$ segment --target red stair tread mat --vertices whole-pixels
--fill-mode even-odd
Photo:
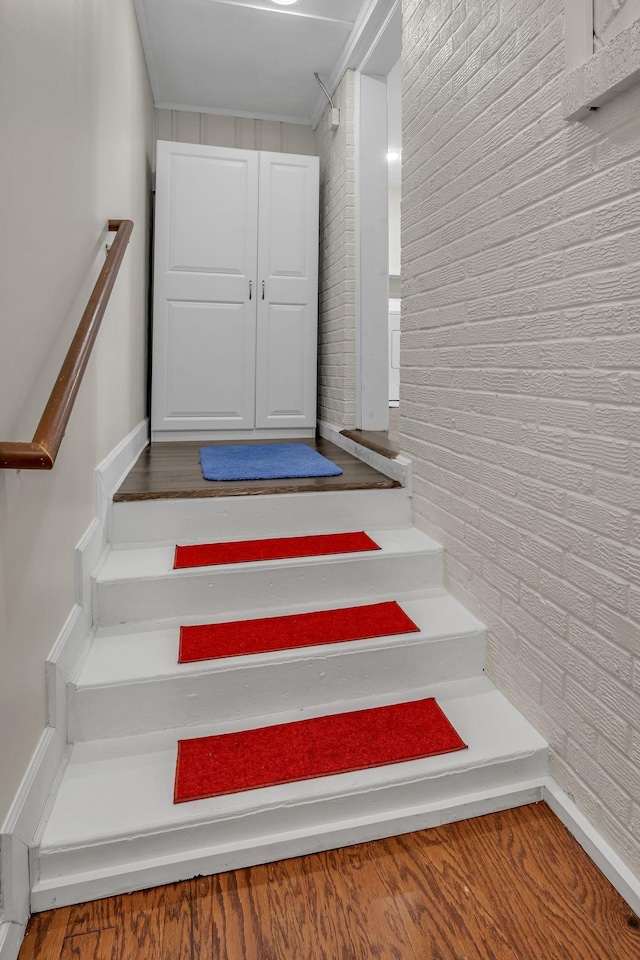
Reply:
[[[185,663],[341,642],[416,632],[420,629],[395,601],[267,618],[181,627],[178,663]]]
[[[175,803],[235,793],[258,788],[380,766],[462,750],[466,746],[433,698],[420,700],[220,735],[179,741],[174,796]]]
[[[174,569],[190,567],[315,556],[377,550],[382,549],[364,532],[329,534],[244,541],[176,546],[174,565]]]

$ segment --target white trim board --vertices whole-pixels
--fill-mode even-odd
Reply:
[[[0,829],[0,877],[2,884],[2,919],[20,925],[26,924],[30,913],[29,847],[33,842],[48,801],[63,766],[67,750],[66,743],[59,732],[49,725],[43,733],[4,823]]]
[[[315,427],[305,428],[275,429],[260,428],[240,430],[152,430],[151,440],[155,442],[197,441],[204,443],[216,441],[269,440],[282,440],[313,439],[315,435]]]
[[[368,59],[382,32],[390,20],[401,0],[366,0],[344,47],[336,62],[326,85],[329,95],[333,96],[347,69],[359,70],[363,62]],[[327,106],[326,98],[323,92],[319,97],[311,119],[314,131],[320,122]]]
[[[571,71],[585,63],[592,55],[594,50],[593,33],[594,22],[593,9],[593,0],[565,0],[565,65],[567,71]]]
[[[107,546],[113,503],[113,495],[149,441],[149,421],[145,418],[124,438],[95,469],[95,480],[96,516],[79,542],[75,552],[76,574],[76,602],[82,609],[88,624],[92,623],[91,594],[91,576]]]
[[[635,913],[640,915],[640,879],[624,863],[621,858],[584,815],[553,778],[547,777],[543,785],[542,798],[570,832],[587,854]]]
[[[17,960],[26,929],[26,925],[8,922],[0,922],[0,960]]]

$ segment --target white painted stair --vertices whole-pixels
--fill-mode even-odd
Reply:
[[[403,609],[422,631],[413,633],[185,664],[176,663],[180,626],[189,620],[100,628],[71,690],[72,706],[70,721],[74,740],[87,740],[152,732],[165,726],[182,727],[207,723],[213,717],[223,723],[287,712],[393,695],[398,691],[418,691],[429,685],[481,675],[484,658],[484,631],[478,621],[441,588],[424,598],[402,601]],[[287,609],[291,613],[306,612],[302,607]],[[334,605],[314,604],[314,611]]]
[[[404,489],[357,492],[114,504],[111,522],[112,545],[96,572],[93,584],[95,634],[69,688],[69,729],[74,745],[31,863],[33,910],[41,910],[190,877],[400,833],[540,799],[546,764],[546,743],[483,675],[484,627],[442,588],[442,548],[409,525],[408,501]],[[451,754],[174,805],[173,792],[177,739],[210,735],[420,699],[434,695],[469,749]],[[179,625],[289,614],[388,600],[396,600],[421,629],[414,633],[186,664],[177,664]],[[374,552],[172,570],[175,543],[353,531],[364,529],[382,548]]]

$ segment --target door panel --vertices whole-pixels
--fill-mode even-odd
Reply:
[[[271,209],[277,211],[277,216],[270,216],[265,224],[263,240],[265,247],[262,262],[264,266],[261,276],[270,277],[306,278],[308,271],[306,234],[308,226],[308,185],[309,173],[307,168],[293,165],[284,158],[269,165],[268,196]]]
[[[318,198],[318,159],[271,153],[260,153],[260,192],[258,276],[259,282],[256,357],[256,426],[264,428],[314,427],[316,423]]]
[[[154,433],[164,430],[252,429],[254,425],[258,180],[258,155],[251,152],[159,141],[157,162],[152,425]]]
[[[309,388],[314,383],[316,374],[313,352],[309,349],[308,338],[313,329],[308,320],[308,309],[305,305],[271,304],[265,322],[266,357],[259,367],[258,391],[263,397],[264,406],[261,410],[258,426],[282,424],[286,419],[288,426],[293,419],[296,423],[306,418]]]
[[[248,346],[245,341],[249,327],[244,316],[245,308],[244,304],[178,303],[168,304],[168,318],[165,422],[173,429],[193,429],[192,421],[206,419],[208,424],[231,421],[236,428],[253,427],[254,395],[253,365],[247,362],[247,353],[253,354],[254,345],[252,335]],[[218,348],[224,342],[224,352]]]
[[[247,211],[249,166],[245,160],[226,160],[216,157],[195,157],[173,156],[171,160],[171,187],[169,271],[202,272],[221,275],[252,276],[255,268],[254,238],[248,239],[247,230],[253,225]]]

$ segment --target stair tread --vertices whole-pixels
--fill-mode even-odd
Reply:
[[[142,547],[116,547],[108,552],[96,578],[99,583],[163,576],[188,577],[203,571],[211,573],[227,570],[231,566],[238,569],[263,568],[268,564],[270,568],[285,566],[337,562],[346,559],[353,561],[364,554],[357,553],[323,555],[282,560],[259,561],[211,567],[193,567],[173,570],[175,544],[156,544]],[[380,546],[380,550],[365,553],[367,557],[429,553],[442,553],[442,547],[430,538],[413,527],[392,530],[378,530],[372,529],[365,531]]]
[[[272,717],[266,722],[236,723],[160,732],[115,740],[78,743],[73,750],[43,835],[41,854],[129,837],[169,831],[190,824],[218,822],[277,806],[289,806],[318,799],[356,794],[399,782],[430,779],[486,766],[511,758],[533,756],[546,749],[545,741],[486,678],[442,685],[440,690],[416,691],[414,696],[379,698],[372,706],[435,695],[455,729],[470,747],[466,751],[344,774],[254,790],[239,794],[174,805],[172,801],[177,738],[208,735],[283,722],[288,718]],[[362,702],[335,704],[334,708],[287,715],[290,720],[363,708]]]
[[[149,680],[161,677],[180,677],[270,663],[343,653],[347,649],[362,651],[398,643],[420,643],[482,633],[483,625],[449,594],[439,588],[434,595],[411,600],[399,599],[399,604],[421,629],[419,633],[404,634],[266,652],[230,658],[182,664],[177,663],[179,626],[191,623],[210,623],[239,619],[225,616],[183,618],[173,623],[162,622],[99,628],[75,685],[79,689],[110,684]],[[321,609],[336,609],[353,605],[345,602],[332,604],[327,603],[279,610],[277,616]],[[273,610],[247,612],[244,620],[274,615]]]

